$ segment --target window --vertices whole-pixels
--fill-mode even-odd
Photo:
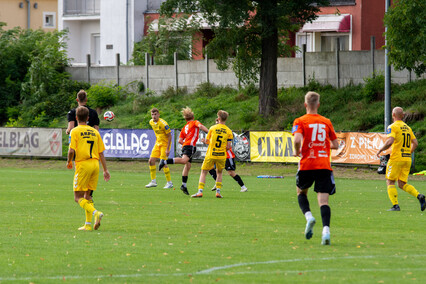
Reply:
[[[354,0],[329,0],[329,6],[343,6],[352,5],[356,5],[356,1]],[[315,5],[317,5],[316,3]]]
[[[43,28],[56,28],[56,13],[54,12],[43,12]]]
[[[356,1],[354,0],[330,0],[330,6],[338,6],[351,5],[355,5],[356,3]]]
[[[350,50],[349,47],[349,35],[340,34],[336,33],[322,33],[321,36],[321,51],[335,51],[336,49],[336,39],[339,38],[339,50]]]
[[[297,33],[296,36],[296,45],[297,45],[299,49],[296,53],[296,57],[302,57],[303,48],[303,44],[306,44],[306,52],[311,52],[313,43],[312,42],[312,34],[310,33]]]

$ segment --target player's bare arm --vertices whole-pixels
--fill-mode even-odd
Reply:
[[[413,139],[412,141],[411,139],[411,153],[413,153],[417,147],[418,146],[418,142],[417,139]]]
[[[208,133],[208,129],[203,125],[201,125],[200,124],[199,129],[205,132],[206,133]]]
[[[394,137],[388,137],[384,144],[383,145],[377,152],[376,154],[378,158],[379,156],[380,158],[380,154],[381,152],[386,150],[390,148],[394,142]]]
[[[100,154],[99,152],[99,156],[103,169],[103,173],[104,179],[107,183],[110,179],[110,174],[107,168],[105,156],[104,155],[102,151]]]
[[[299,157],[301,153],[301,148],[303,137],[304,136],[300,133],[295,133],[294,136],[294,144],[295,152],[294,156],[297,157]]]
[[[170,148],[172,137],[171,133],[168,133],[167,136],[168,140],[166,150],[166,156],[169,157],[170,152]]]
[[[71,131],[75,126],[75,122],[74,121],[70,121],[69,123],[68,121],[68,127],[66,131],[66,134],[69,135]]]
[[[75,150],[70,148],[69,149],[67,157],[67,167],[68,169],[72,169],[73,165],[72,166],[72,161],[75,154]]]
[[[338,149],[339,146],[338,141],[337,139],[333,140],[331,142],[331,147],[329,148],[334,149]]]

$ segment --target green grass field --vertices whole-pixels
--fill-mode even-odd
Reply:
[[[336,171],[337,194],[331,197],[331,246],[321,246],[321,218],[314,191],[309,194],[312,212],[318,221],[311,241],[304,238],[305,220],[299,209],[295,191],[295,165],[238,165],[237,170],[250,190],[240,194],[238,184],[225,174],[222,199],[216,199],[210,189],[214,183],[209,177],[203,199],[192,199],[180,192],[180,165],[171,166],[175,190],[161,189],[166,181],[162,172],[158,174],[159,187],[147,190],[144,186],[150,180],[146,162],[112,162],[110,166],[112,177],[110,182],[100,181],[94,197],[96,208],[104,212],[105,216],[99,231],[83,232],[76,229],[84,223],[84,212],[73,200],[72,183],[73,171],[65,169],[65,161],[33,161],[0,159],[0,283],[96,283],[292,283],[296,282],[361,283],[400,283],[426,280],[426,253],[424,249],[426,211],[421,213],[418,200],[399,189],[400,212],[387,212],[390,206],[383,177],[365,169],[364,179],[347,178],[345,171],[352,171],[352,176],[362,176],[352,169]],[[194,164],[189,177],[189,192],[195,194],[200,164]],[[409,182],[421,191],[426,192],[424,177],[418,177]],[[256,174],[285,174],[285,179],[257,179]]]

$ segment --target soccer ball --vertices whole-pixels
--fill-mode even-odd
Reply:
[[[113,121],[115,117],[114,113],[111,111],[106,111],[104,114],[104,119],[109,122]]]

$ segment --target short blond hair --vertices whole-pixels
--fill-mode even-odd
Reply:
[[[227,119],[229,115],[228,112],[227,112],[223,110],[219,110],[217,114],[217,115],[223,123],[224,122],[227,120]]]
[[[309,91],[305,96],[305,103],[310,106],[312,106],[314,107],[318,105],[320,101],[320,96],[319,94],[315,92]]]
[[[184,118],[188,121],[194,119],[194,114],[190,107],[186,107],[184,108],[183,108],[181,112]]]
[[[400,120],[402,120],[404,117],[404,112],[402,107],[395,107],[392,112],[395,117]]]

